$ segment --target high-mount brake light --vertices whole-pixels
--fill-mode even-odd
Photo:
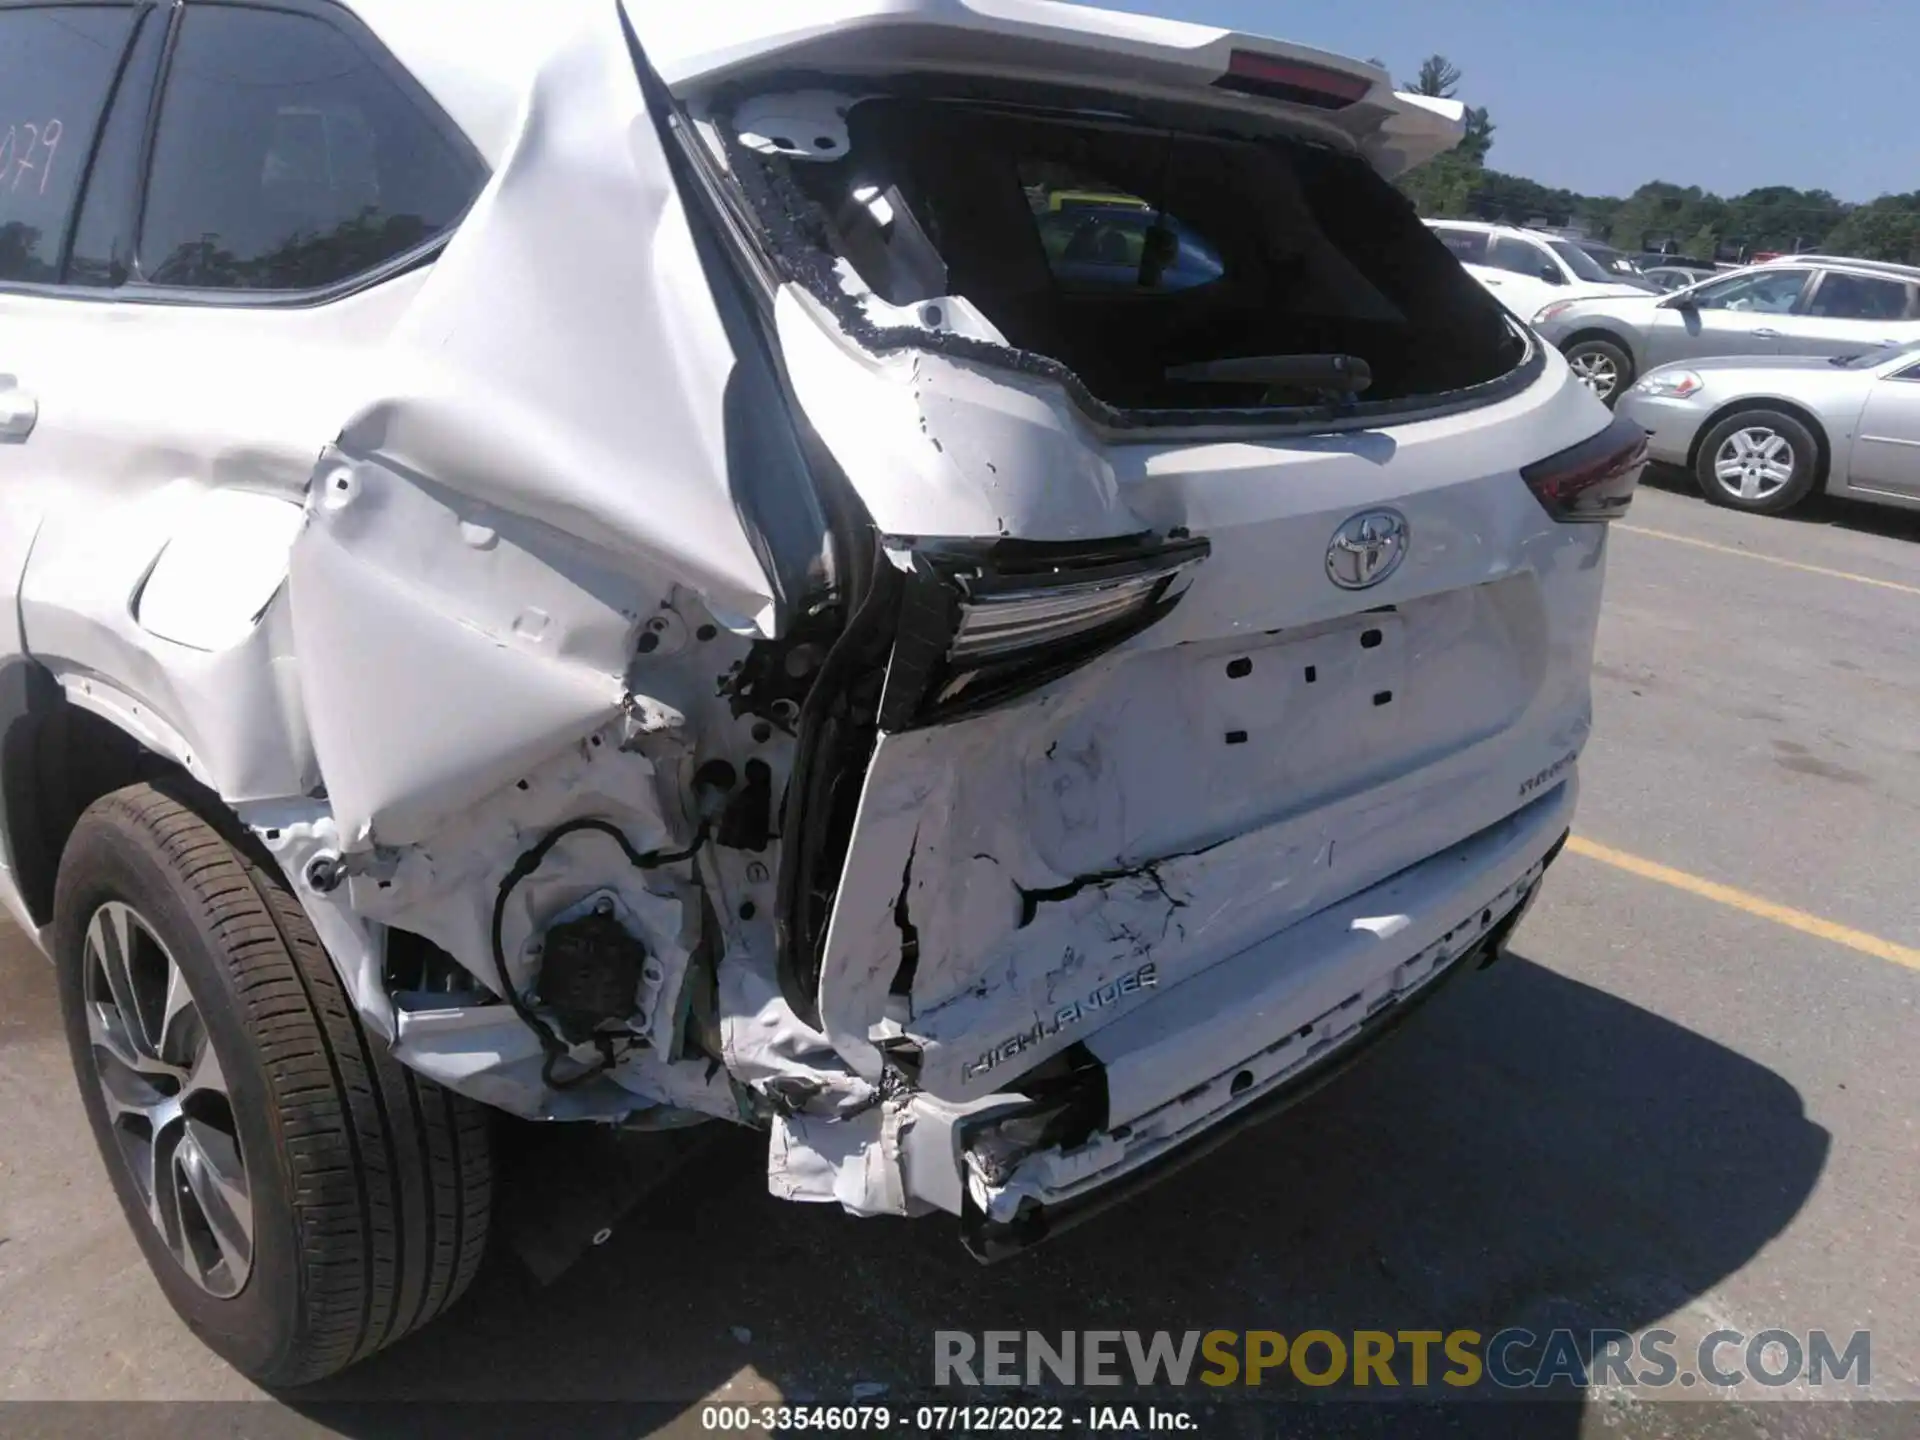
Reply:
[[[1216,87],[1324,109],[1344,109],[1366,97],[1374,83],[1365,76],[1304,61],[1235,49],[1230,55],[1227,73],[1214,82]]]

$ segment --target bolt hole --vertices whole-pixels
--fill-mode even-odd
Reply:
[[[702,624],[696,631],[696,638],[702,642],[712,641],[717,635],[717,627],[711,624]]]
[[[275,841],[279,840],[281,833],[279,829],[269,829],[266,833],[266,838],[270,841]]]
[[[1229,678],[1238,679],[1250,675],[1253,667],[1251,659],[1242,657],[1229,662],[1226,668],[1226,672]]]
[[[1230,746],[1246,744],[1248,740],[1248,732],[1241,730],[1227,731],[1224,738],[1226,744]]]
[[[826,136],[816,136],[814,142],[815,148],[822,151],[830,151],[836,148],[836,143],[832,137]]]
[[[1254,1074],[1248,1070],[1242,1070],[1235,1074],[1230,1084],[1230,1095],[1239,1095],[1250,1089],[1254,1082]]]
[[[1113,1128],[1109,1133],[1112,1140],[1123,1141],[1131,1137],[1132,1133],[1132,1126],[1125,1124]]]
[[[597,748],[602,746],[603,742],[602,737],[598,735],[594,735],[590,739],[591,746]]]
[[[923,307],[921,314],[924,323],[930,327],[937,327],[942,323],[943,313],[938,305],[930,304]]]
[[[638,652],[644,654],[654,652],[659,646],[660,640],[658,635],[650,631],[640,636],[637,643]]]
[[[766,722],[762,721],[756,723],[752,728],[751,734],[755,743],[763,744],[771,739],[773,732],[771,725]]]
[[[1377,707],[1388,705],[1392,700],[1393,696],[1391,691],[1382,691],[1374,694],[1372,701],[1373,705]]]
[[[757,906],[752,900],[741,902],[738,913],[740,918],[744,921],[751,921],[757,913]]]
[[[1378,647],[1383,641],[1383,633],[1377,629],[1369,629],[1361,634],[1360,641],[1362,648],[1369,649]]]
[[[798,148],[793,140],[786,136],[772,136],[772,142],[778,149],[792,150]]]
[[[704,787],[729,792],[735,788],[738,778],[736,769],[731,763],[723,759],[714,759],[702,764],[695,773],[695,783],[697,787]]]
[[[1304,678],[1306,683],[1311,684],[1316,683],[1317,679],[1317,667],[1313,666],[1307,666],[1304,670]]]
[[[336,490],[344,492],[350,488],[350,480],[344,476],[336,478],[334,483]]]
[[[516,788],[524,792],[530,789],[529,783],[523,779],[516,782]]]
[[[1490,910],[1484,910],[1480,919],[1480,923],[1483,928],[1490,926],[1492,917]]]

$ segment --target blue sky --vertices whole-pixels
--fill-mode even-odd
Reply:
[[[1443,52],[1466,72],[1459,98],[1488,107],[1498,128],[1489,165],[1583,193],[1623,195],[1650,178],[1732,194],[1770,183],[1827,189],[1849,201],[1920,187],[1920,0],[1380,0],[1101,0],[1108,6],[1221,25],[1385,61],[1397,79],[1409,80],[1426,54]]]

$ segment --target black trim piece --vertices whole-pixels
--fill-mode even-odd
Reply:
[[[128,83],[142,84],[141,77],[134,74],[135,63],[146,28],[159,0],[134,0],[132,24],[98,121],[84,165],[55,270],[56,287],[66,285],[81,222],[86,212],[97,165],[114,114],[123,101]],[[151,86],[154,74],[150,68],[144,82]],[[140,163],[135,170],[136,179],[145,169]],[[111,262],[118,264],[117,246]]]

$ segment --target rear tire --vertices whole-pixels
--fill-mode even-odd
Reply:
[[[1733,414],[1712,427],[1701,442],[1695,460],[1695,477],[1705,498],[1711,503],[1754,513],[1781,514],[1801,503],[1812,491],[1818,479],[1818,442],[1806,425],[1791,415],[1768,409],[1756,409]]]
[[[84,812],[62,856],[55,901],[55,958],[71,1055],[92,1129],[123,1209],[160,1287],[188,1327],[240,1372],[267,1387],[299,1386],[337,1372],[439,1316],[470,1286],[486,1247],[493,1176],[487,1111],[406,1070],[363,1028],[303,910],[276,874],[167,792],[143,784],[110,794]]]
[[[1577,379],[1611,409],[1635,379],[1636,369],[1630,354],[1621,346],[1609,340],[1589,338],[1577,341],[1563,352]]]

